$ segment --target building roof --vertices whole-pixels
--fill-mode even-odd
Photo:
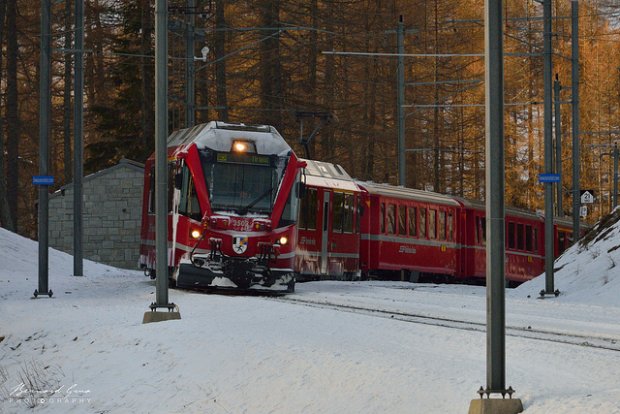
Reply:
[[[144,171],[144,164],[131,160],[122,157],[118,164],[96,172],[83,177],[83,183],[100,178],[117,170],[122,169],[128,169],[142,174]],[[73,183],[69,183],[64,185],[55,191],[50,197],[54,197],[60,195],[65,190],[69,189],[73,187]]]

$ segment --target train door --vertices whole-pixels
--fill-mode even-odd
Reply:
[[[324,191],[323,196],[321,218],[321,232],[320,263],[320,271],[322,275],[327,275],[329,272],[329,264],[328,257],[330,218],[331,216],[330,211],[330,207],[331,191]]]

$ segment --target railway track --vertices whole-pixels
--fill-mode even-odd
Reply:
[[[486,323],[475,322],[420,314],[375,309],[358,306],[339,304],[326,301],[316,301],[289,296],[269,297],[269,299],[304,306],[334,310],[412,323],[478,332],[486,332]],[[548,330],[536,329],[529,327],[522,327],[506,326],[506,336],[538,340],[604,350],[620,352],[620,339],[607,337],[582,335]]]

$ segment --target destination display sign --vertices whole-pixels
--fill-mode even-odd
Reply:
[[[230,153],[218,153],[216,158],[216,162],[221,163],[238,163],[259,165],[270,166],[271,164],[271,157],[266,155],[252,154]]]

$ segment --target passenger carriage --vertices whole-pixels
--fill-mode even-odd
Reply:
[[[359,259],[360,255],[360,221],[359,214],[361,189],[340,165],[310,160],[303,160],[306,164],[304,171],[305,193],[302,199],[298,224],[298,244],[296,252],[296,266],[302,280],[323,279],[360,279]]]

